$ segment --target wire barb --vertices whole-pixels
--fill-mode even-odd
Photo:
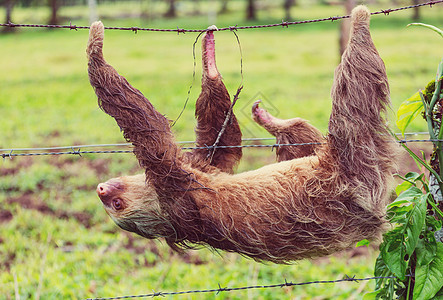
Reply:
[[[73,30],[78,31],[78,30],[76,25],[72,25],[71,21],[70,20],[70,24],[69,27],[70,25],[70,30]]]
[[[177,35],[179,35],[181,33],[185,34],[186,32],[186,30],[184,29],[180,29],[177,25]]]
[[[355,275],[351,277],[349,277],[346,273],[344,277],[345,280],[354,282],[358,283],[360,281],[354,277],[356,277],[356,275]]]
[[[156,292],[153,290],[152,298],[160,296],[165,297],[162,292]]]
[[[281,284],[281,288],[286,287],[284,286],[288,287],[292,285],[293,285],[292,280],[291,282],[287,282],[287,280],[285,277],[285,283],[283,284]]]
[[[78,151],[75,151],[73,147],[71,148],[72,150],[72,154],[75,155],[80,155],[78,156],[82,157],[80,150],[80,149],[79,147]]]
[[[223,288],[221,287],[220,283],[218,283],[218,287],[219,287],[216,293],[217,296],[220,292],[226,291],[230,291],[229,290],[227,287]]]

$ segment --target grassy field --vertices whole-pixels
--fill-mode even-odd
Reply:
[[[95,192],[97,183],[116,176],[142,172],[131,154],[93,154],[84,156],[26,157],[0,160],[0,299],[26,298],[35,299],[75,299],[144,294],[154,291],[173,291],[266,284],[340,279],[345,275],[361,277],[371,276],[377,252],[372,248],[356,249],[330,257],[288,265],[259,264],[231,253],[214,253],[206,249],[179,254],[171,252],[162,241],[148,241],[119,230],[105,213]],[[0,34],[0,112],[0,148],[44,147],[124,142],[114,120],[98,109],[95,95],[88,82],[85,50],[88,34],[86,30],[73,31],[65,30],[23,29],[14,34]],[[235,109],[245,137],[270,137],[249,118],[251,104],[259,98],[281,118],[303,117],[326,133],[330,107],[329,91],[332,83],[334,69],[338,62],[338,22],[324,22],[315,24],[272,29],[239,31],[243,62],[244,88]],[[151,100],[157,109],[172,119],[176,119],[182,109],[192,82],[193,65],[192,46],[197,34],[188,34],[106,31],[105,54],[108,61]],[[443,41],[433,32],[420,28],[407,28],[412,10],[373,17],[372,35],[378,49],[385,62],[390,80],[393,108],[390,119],[401,102],[413,94],[433,78],[442,54]],[[218,299],[360,299],[364,293],[373,289],[374,282],[342,283],[220,293]],[[135,26],[169,28],[203,28],[208,27],[207,14],[189,17],[184,6],[179,19],[167,20],[152,15],[147,20],[132,16],[141,5],[129,2],[98,7],[106,26]],[[229,91],[234,94],[241,81],[239,47],[233,34],[229,32],[216,33],[217,62]],[[198,44],[196,75],[186,109],[174,128],[178,141],[193,140],[194,106],[200,87],[200,53]],[[291,12],[297,20],[342,15],[342,7],[310,6],[306,1]],[[269,150],[245,149],[239,171],[255,168],[274,161],[274,153]],[[17,9],[13,12],[14,22],[44,23],[49,9]],[[243,11],[234,11],[243,2],[232,2],[230,14],[216,17],[218,27],[243,23]],[[423,22],[443,27],[443,4],[431,8],[421,8]],[[278,23],[284,14],[279,8],[269,7],[259,13],[259,24]],[[87,25],[85,8],[61,8],[62,15],[73,17],[73,25]],[[214,293],[180,296],[184,299],[213,299]],[[425,125],[418,122],[411,127],[412,132],[425,130]],[[376,10],[391,6],[386,4],[370,8]],[[165,9],[158,4],[152,10]]]

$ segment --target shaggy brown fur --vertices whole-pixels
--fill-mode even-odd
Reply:
[[[119,226],[148,238],[164,237],[172,247],[190,247],[201,244],[251,257],[256,260],[283,263],[299,259],[326,255],[354,245],[357,240],[377,238],[385,224],[384,218],[393,163],[390,156],[393,152],[383,114],[389,104],[389,89],[384,65],[372,42],[369,30],[370,14],[364,6],[358,6],[352,13],[352,28],[350,42],[336,71],[332,93],[333,103],[328,135],[324,140],[317,130],[302,120],[282,121],[286,126],[279,126],[278,122],[269,122],[277,125],[276,136],[281,132],[288,136],[288,141],[322,141],[326,143],[292,154],[298,158],[290,160],[290,153],[280,153],[280,162],[252,171],[233,175],[227,173],[240,157],[239,153],[223,153],[211,162],[198,152],[183,154],[175,143],[167,120],[155,110],[150,102],[104,61],[102,53],[103,37],[103,25],[99,23],[92,24],[87,51],[89,59],[89,76],[103,110],[113,116],[124,133],[125,138],[133,143],[135,156],[146,170],[146,183],[143,175],[116,178],[98,186],[97,190],[108,213]],[[228,103],[221,80],[211,80],[205,85],[205,76],[220,75],[207,65],[204,59],[202,95],[214,93],[214,106],[197,103],[197,120],[203,124],[197,124],[197,139],[200,143],[213,143],[217,130],[203,130],[215,120],[199,118],[208,114],[219,116],[218,110],[226,111],[226,107],[218,102]],[[226,144],[238,143],[239,130],[234,128],[232,135],[236,136],[233,141],[227,137]],[[208,33],[203,43],[213,35]],[[255,118],[260,122],[266,119]]]
[[[270,133],[276,137],[276,144],[297,144],[308,143],[308,145],[288,146],[277,147],[276,155],[278,161],[282,161],[314,155],[316,154],[315,150],[318,149],[320,144],[326,142],[320,131],[305,120],[299,118],[295,118],[287,120],[282,120],[275,117],[270,114],[265,110],[259,107],[260,100],[255,102],[252,108],[252,115],[253,119]]]
[[[197,121],[196,134],[196,147],[202,147],[214,145],[228,113],[231,107],[231,103],[229,94],[216,67],[215,58],[215,43],[213,31],[208,31],[205,35],[202,42],[202,60],[203,70],[201,94],[197,100],[195,113]],[[242,148],[217,148],[214,150],[201,149],[195,150],[191,153],[192,158],[191,161],[207,162],[209,158],[210,164],[225,172],[232,173],[233,168],[240,159],[242,155]],[[241,132],[238,123],[234,114],[233,114],[218,142],[218,146],[234,146],[241,145]]]

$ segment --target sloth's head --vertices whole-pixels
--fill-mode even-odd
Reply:
[[[97,187],[97,192],[107,213],[119,227],[125,230],[136,233],[149,239],[168,236],[172,227],[167,219],[162,213],[159,202],[158,196],[153,186],[146,180],[145,174],[140,174],[133,176],[127,176],[110,179],[104,183],[100,183]]]

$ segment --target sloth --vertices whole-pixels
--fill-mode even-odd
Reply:
[[[253,119],[276,137],[278,143],[308,143],[301,147],[278,147],[277,162],[255,170],[234,174],[233,170],[241,157],[241,132],[232,108],[231,100],[215,62],[215,43],[213,30],[208,30],[202,40],[202,88],[196,104],[196,143],[200,148],[189,152],[183,151],[176,143],[167,118],[157,111],[149,101],[110,65],[105,60],[102,53],[104,28],[100,21],[91,26],[87,49],[89,78],[98,98],[99,106],[117,122],[126,140],[133,144],[133,151],[145,173],[137,175],[114,178],[98,185],[97,192],[107,213],[119,227],[149,239],[163,238],[174,249],[180,251],[202,245],[214,249],[235,252],[260,262],[289,263],[296,260],[324,256],[353,246],[362,239],[377,240],[386,226],[385,209],[389,199],[394,163],[392,157],[395,151],[386,122],[386,111],[390,104],[388,82],[384,64],[372,41],[369,29],[370,13],[366,7],[358,6],[352,11],[350,40],[335,73],[331,94],[332,110],[326,136],[302,118],[283,120],[274,117],[256,103],[252,107]],[[206,147],[215,144],[228,147]]]

